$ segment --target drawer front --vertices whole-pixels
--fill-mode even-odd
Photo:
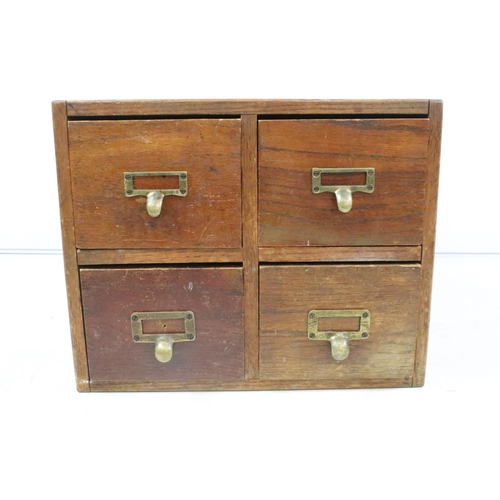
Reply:
[[[239,119],[186,119],[179,120],[79,121],[69,122],[70,168],[74,205],[74,218],[76,245],[80,248],[241,248],[241,128]]]
[[[286,379],[293,380],[316,379],[358,380],[393,379],[400,380],[401,385],[411,385],[414,365],[421,269],[419,265],[314,265],[310,266],[262,266],[260,272],[260,378],[265,379]],[[335,360],[333,354],[343,349],[341,331],[356,338],[347,341],[348,355],[344,360]],[[324,332],[334,333],[332,342]]]
[[[301,120],[259,120],[259,245],[264,246],[356,246],[379,245],[422,245],[424,206],[429,134],[429,119],[351,119],[347,120],[305,119]],[[362,186],[361,190],[351,189],[350,186]]]
[[[91,381],[107,382],[150,381],[241,380],[244,376],[244,347],[242,302],[243,288],[241,268],[158,268],[154,269],[84,269],[80,270],[85,330],[90,377]],[[184,335],[172,344],[172,358],[166,362],[156,360],[156,352],[161,356],[165,354],[165,344],[157,343],[153,339],[169,341],[174,333]],[[150,313],[171,313],[161,314],[159,318]],[[187,315],[193,316],[186,322]]]

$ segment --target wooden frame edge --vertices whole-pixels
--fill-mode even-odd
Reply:
[[[421,258],[421,246],[395,246],[377,247],[372,247],[259,247],[259,259],[260,263],[279,263],[283,262],[287,263],[296,262],[324,263],[325,262],[334,263],[357,262],[420,262]]]
[[[416,341],[415,364],[413,386],[423,386],[425,379],[430,313],[435,242],[437,205],[441,144],[443,102],[438,100],[431,100],[429,107],[429,116],[430,124],[428,158],[428,169],[426,187],[426,210],[424,222],[422,253],[422,272],[420,292],[419,317],[419,324]]]
[[[283,99],[244,99],[222,100],[120,100],[98,101],[68,101],[68,118],[83,117],[134,116],[149,115],[153,116],[184,115],[194,114],[201,115],[221,115],[230,114],[234,115],[299,114],[349,114],[412,115],[427,116],[429,111],[429,101],[416,99],[368,100],[361,100]]]
[[[73,214],[73,205],[70,172],[67,118],[67,103],[63,101],[53,101],[52,107],[57,173],[61,221],[62,241],[68,304],[74,363],[77,388],[79,392],[90,392],[90,386],[85,339],[79,275],[74,231]]]
[[[205,263],[209,265],[215,265],[219,263],[232,263],[237,264],[243,262],[243,250],[240,248],[236,249],[208,249],[204,250],[188,249],[160,249],[138,250],[132,249],[128,250],[116,249],[77,249],[77,259],[79,265],[122,265],[145,264],[178,264]]]
[[[264,390],[300,390],[323,389],[363,389],[386,388],[407,388],[412,386],[412,376],[392,379],[363,379],[341,380],[330,379],[310,380],[297,380],[261,379],[234,381],[229,382],[215,381],[180,382],[156,381],[144,382],[140,381],[120,382],[91,381],[92,392],[141,392],[164,391],[231,391]]]
[[[243,263],[244,285],[244,324],[245,346],[245,379],[254,379],[258,377],[259,363],[259,263],[257,236],[257,215],[258,199],[257,176],[257,115],[242,115],[241,119],[242,159],[242,212],[243,234]]]

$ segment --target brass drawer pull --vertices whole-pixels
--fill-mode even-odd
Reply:
[[[312,190],[314,194],[319,194],[323,192],[333,192],[336,197],[338,207],[340,211],[346,213],[350,211],[352,207],[352,193],[356,192],[373,193],[375,186],[375,169],[371,168],[312,168]],[[322,173],[330,174],[355,173],[366,173],[366,180],[364,185],[322,185],[321,180]]]
[[[131,314],[132,336],[135,343],[155,343],[155,356],[157,360],[163,363],[170,361],[173,354],[173,344],[176,342],[192,341],[196,339],[195,322],[194,312],[190,311],[173,311],[169,312],[135,312]],[[184,332],[167,334],[163,333],[153,334],[144,334],[142,324],[143,320],[172,320],[174,319],[184,319]]]
[[[370,312],[366,309],[360,309],[358,310],[311,310],[308,314],[308,338],[311,340],[329,340],[331,344],[331,353],[333,358],[339,362],[347,358],[349,354],[349,340],[361,340],[369,337],[370,331]],[[352,318],[360,317],[360,326],[358,331],[318,331],[318,322],[319,318]]]
[[[165,196],[176,196],[185,197],[188,192],[188,175],[186,171],[171,171],[167,172],[124,172],[124,186],[125,196],[129,197],[140,196],[147,196],[147,212],[152,217],[158,217],[161,212],[163,200]],[[179,187],[176,189],[134,189],[134,177],[165,177],[167,176],[171,177],[176,175],[179,179]]]

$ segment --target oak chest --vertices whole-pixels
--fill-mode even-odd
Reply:
[[[289,389],[420,386],[424,383],[434,247],[442,111],[441,101],[329,101],[243,100],[235,101],[54,101],[53,110],[65,266],[77,386],[82,391],[258,389]]]

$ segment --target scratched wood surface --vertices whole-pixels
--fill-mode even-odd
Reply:
[[[243,296],[243,281],[241,268],[172,269],[165,268],[123,269],[84,269],[80,271],[90,376],[91,381],[112,382],[126,382],[215,380],[219,381],[244,379],[244,345],[242,300]],[[154,343],[134,343],[131,332],[131,313],[137,312],[173,311],[192,310],[195,315],[196,337],[195,341],[175,343],[173,349],[173,357],[167,364],[156,361],[154,354]]]
[[[426,200],[426,210],[424,222],[424,233],[422,253],[422,279],[419,310],[420,310],[419,327],[415,360],[414,386],[423,386],[425,379],[429,330],[433,269],[435,246],[437,207],[441,143],[443,105],[442,101],[430,101],[430,117],[429,164],[428,168]]]
[[[247,114],[366,114],[401,115],[427,115],[429,107],[429,100],[299,100],[272,99],[268,100],[125,100],[103,101],[68,101],[68,113],[70,117],[130,116],[151,115],[185,115],[194,114],[198,115]]]
[[[297,100],[166,100],[158,101],[77,101],[53,103],[65,260],[78,390],[107,391],[308,389],[374,387],[405,387],[424,384],[435,228],[442,103],[428,100],[333,101]],[[134,310],[195,310],[197,331],[196,342],[174,344],[174,358],[164,365],[155,360],[153,344],[136,344],[131,339],[130,315]],[[372,313],[372,332],[368,339],[351,342],[351,355],[342,363],[332,360],[329,343],[306,339],[308,309],[368,308]],[[126,198],[123,191],[123,171],[188,170],[190,194],[185,198],[166,197],[161,217],[154,219],[147,215],[144,197]],[[377,170],[374,194],[354,193],[351,213],[338,212],[333,194],[311,194],[311,167],[371,167]],[[168,179],[154,179],[154,187],[172,187]],[[226,262],[219,269],[198,266]],[[148,322],[147,331],[163,325]],[[144,179],[138,179],[136,187],[146,187]],[[165,331],[177,328],[174,322],[165,326]],[[80,292],[85,316],[85,335]],[[335,179],[324,177],[325,185]]]
[[[418,322],[418,306],[421,268],[419,264],[335,265],[260,266],[260,379],[316,380],[323,379],[348,380],[353,379],[399,379],[402,384],[413,376],[415,345]],[[343,361],[335,361],[331,355],[330,342],[311,341],[307,336],[308,312],[313,309],[369,309],[371,317],[371,329],[369,338],[350,342],[350,355]]]
[[[302,390],[325,389],[342,389],[411,387],[412,376],[404,378],[355,379],[301,380],[270,380],[252,379],[241,381],[195,381],[181,382],[159,381],[109,382],[91,381],[91,392],[117,392],[128,391],[132,392],[153,391],[234,391],[257,390]]]
[[[299,120],[259,120],[259,246],[351,246],[422,245],[429,125],[428,118],[414,119]],[[373,168],[375,172],[375,190],[371,193],[353,192],[353,207],[349,213],[339,212],[334,193],[313,194],[312,189],[312,167],[319,168]],[[345,184],[351,181],[324,179],[323,184]]]
[[[259,247],[259,258],[261,262],[350,262],[401,261],[420,261],[421,257],[421,246],[390,246],[375,247],[370,247]]]
[[[194,263],[241,263],[243,260],[243,252],[241,248],[239,249],[162,249],[138,250],[125,250],[121,249],[105,250],[92,250],[78,249],[77,256],[79,265],[113,265],[136,264],[171,264]]]
[[[70,160],[73,192],[76,244],[78,248],[95,249],[118,248],[241,248],[241,148],[240,119],[187,120],[87,121],[69,122]],[[123,173],[128,172],[188,171],[188,193],[186,197],[165,196],[161,215],[155,219],[147,214],[145,196],[125,197]],[[161,188],[158,178],[139,178],[137,188]],[[165,184],[166,189],[175,187]],[[167,178],[165,182],[177,179]]]
[[[247,379],[254,379],[258,377],[258,334],[259,312],[258,308],[259,294],[259,257],[257,239],[257,223],[258,203],[257,180],[257,115],[243,115],[242,120],[242,166],[243,170],[242,181],[243,193],[242,197],[243,227],[243,247],[244,297],[245,323],[245,370]]]
[[[66,102],[57,101],[52,103],[54,133],[59,196],[62,239],[67,295],[76,382],[78,391],[85,392],[90,391],[86,351],[80,288],[74,230],[72,192],[71,186],[68,144],[68,131],[66,111],[67,111]]]

